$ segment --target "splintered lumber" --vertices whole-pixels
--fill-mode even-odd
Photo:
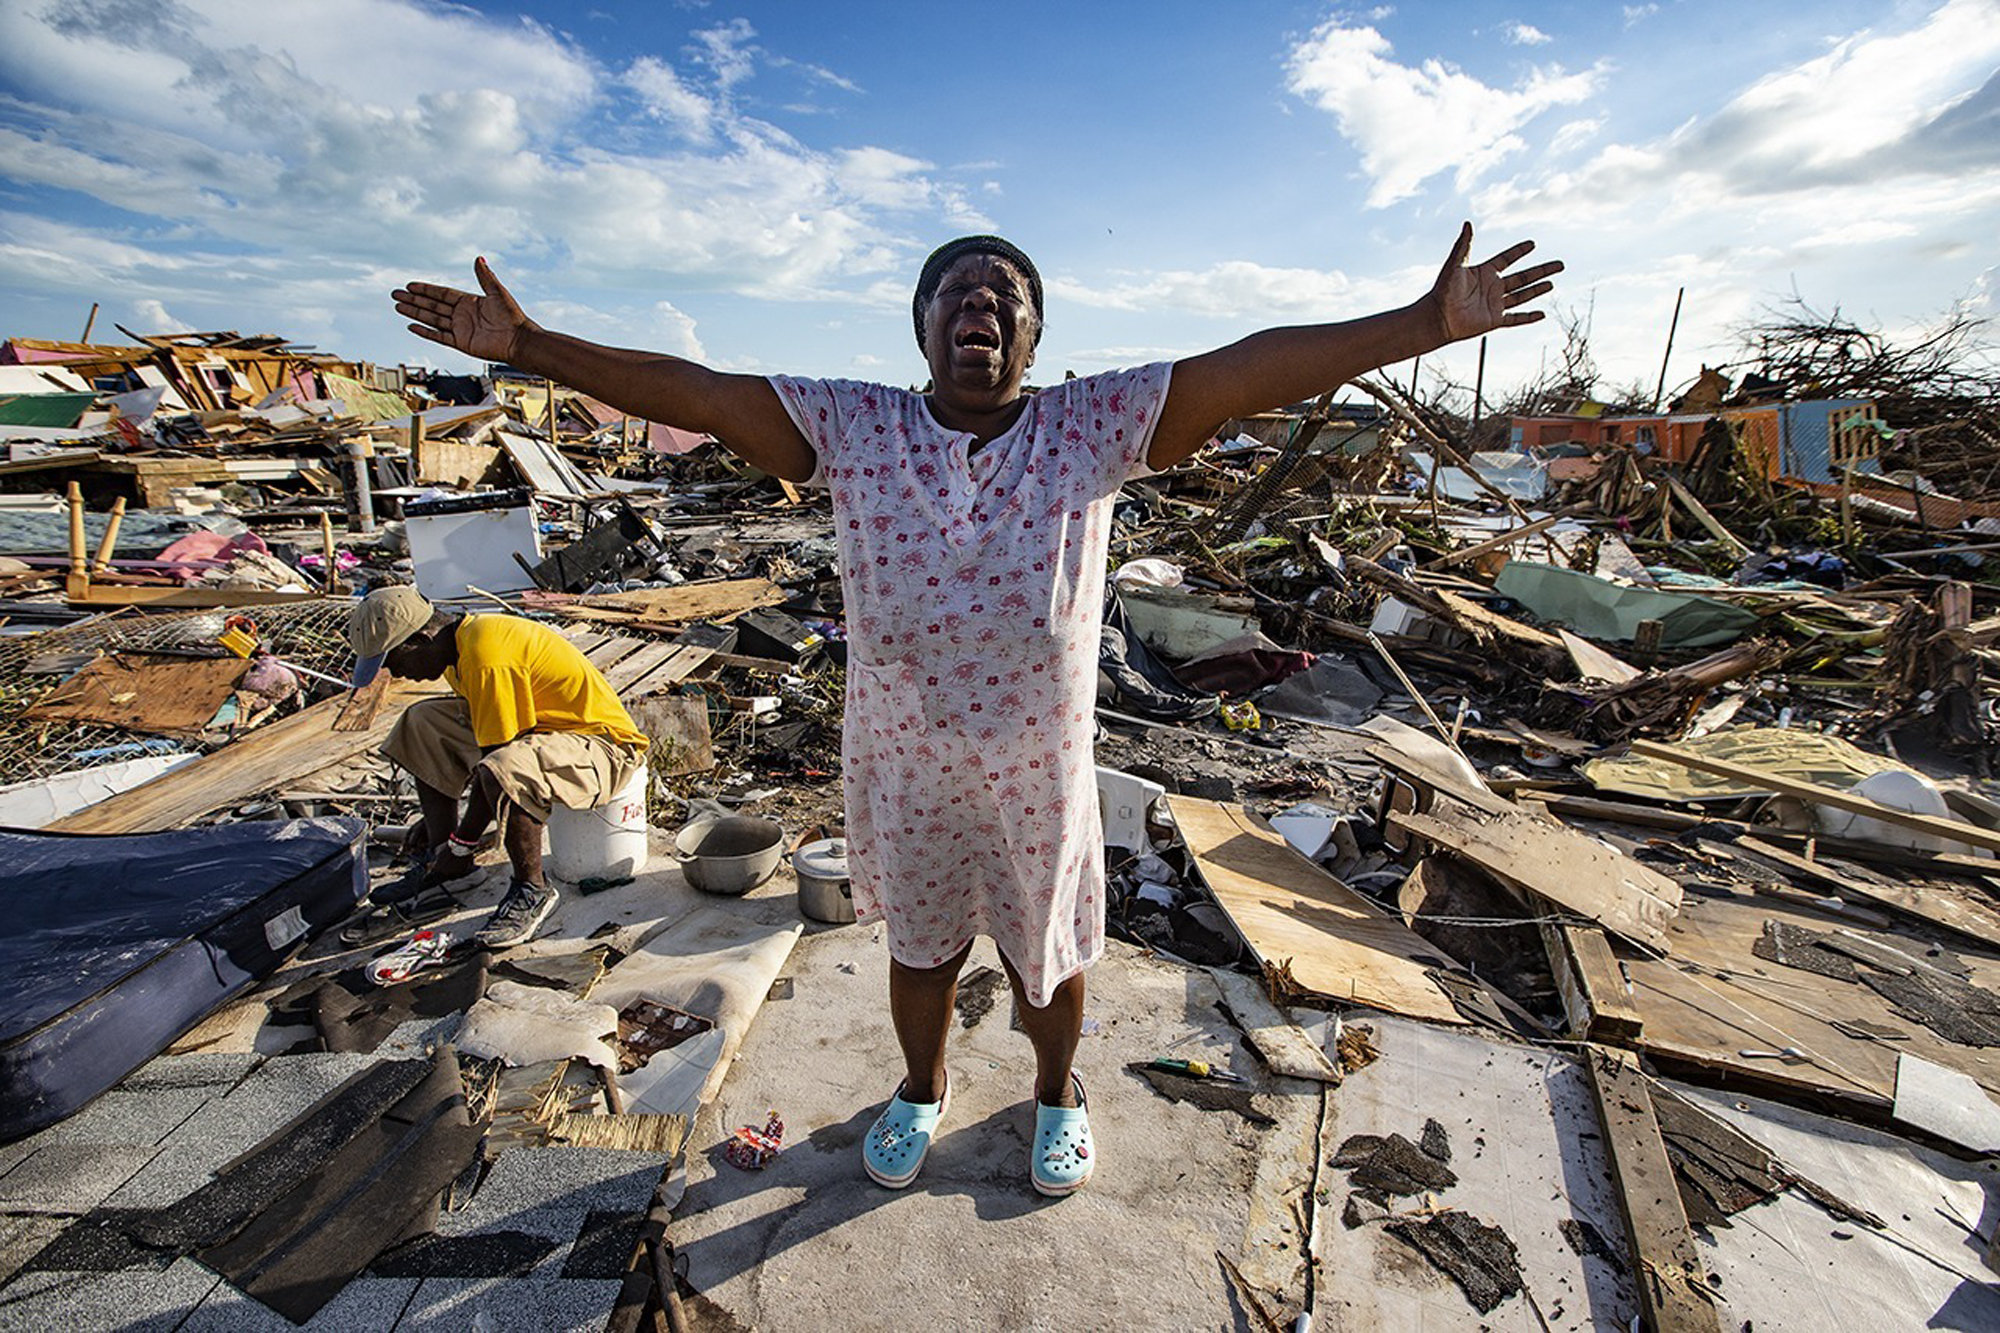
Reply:
[[[1719,1318],[1702,1277],[1703,1271],[1645,1078],[1628,1056],[1592,1048],[1583,1055],[1622,1212],[1645,1327],[1655,1333],[1719,1333]]]
[[[1204,880],[1266,970],[1284,968],[1298,986],[1315,995],[1433,1021],[1457,1024],[1466,1022],[1431,972],[1452,966],[1437,949],[1294,850],[1283,837],[1241,807],[1172,794],[1167,798],[1178,828]]]
[[[1862,815],[1977,848],[2000,853],[2000,834],[1980,827],[1943,818],[1900,810],[1836,789],[1705,756],[1667,745],[1635,739],[1630,746],[1632,752],[1647,757],[1661,759],[1695,770],[1723,776],[1752,787]]]
[[[48,825],[49,831],[77,833],[133,833],[162,831],[178,827],[215,811],[256,797],[306,773],[379,746],[409,703],[444,692],[441,684],[392,679],[382,695],[382,705],[369,727],[343,731],[334,726],[348,704],[348,695],[337,695],[263,727],[224,748],[181,765],[156,778]]]
[[[1472,863],[1499,879],[1597,923],[1652,950],[1662,952],[1667,948],[1666,924],[1679,909],[1683,893],[1678,882],[1577,831],[1519,812],[1487,817],[1469,811],[1460,816],[1442,819],[1435,813],[1393,812],[1389,823]]]

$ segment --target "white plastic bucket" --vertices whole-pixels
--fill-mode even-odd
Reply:
[[[648,768],[642,763],[632,777],[604,804],[591,809],[576,810],[561,806],[552,807],[548,824],[548,872],[570,883],[592,878],[617,879],[636,875],[648,858],[648,821],[646,808]]]

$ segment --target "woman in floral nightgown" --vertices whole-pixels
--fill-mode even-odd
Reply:
[[[414,282],[393,296],[413,333],[566,384],[633,415],[712,435],[765,472],[831,490],[851,646],[843,754],[850,868],[858,916],[883,920],[890,949],[890,1008],[906,1062],[903,1080],[863,1143],[863,1166],[878,1183],[899,1188],[915,1178],[950,1101],[945,1049],[958,975],[976,935],[996,941],[1036,1056],[1036,1127],[1028,1173],[1037,1191],[1060,1196],[1084,1185],[1097,1162],[1081,1082],[1072,1068],[1084,1013],[1085,971],[1103,949],[1103,866],[1090,737],[1111,504],[1125,478],[1186,459],[1226,420],[1313,397],[1364,372],[1542,314],[1518,308],[1549,290],[1558,262],[1509,271],[1533,246],[1525,241],[1471,267],[1468,223],[1430,291],[1407,307],[1348,322],[1267,330],[1201,356],[1073,380],[1030,394],[1022,389],[1042,331],[1043,289],[1034,264],[999,237],[964,237],[938,249],[920,272],[912,311],[932,385],[925,394],[867,383],[723,374],[678,357],[606,347],[543,329],[528,319],[482,259],[475,263],[479,294]]]

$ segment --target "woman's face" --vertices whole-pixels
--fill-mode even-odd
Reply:
[[[944,271],[925,313],[925,353],[936,385],[980,389],[1019,386],[1033,362],[1039,326],[1026,279],[1014,263],[994,255],[971,253],[959,257]]]

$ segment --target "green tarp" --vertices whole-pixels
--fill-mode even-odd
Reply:
[[[0,425],[63,429],[75,427],[82,416],[95,402],[97,395],[91,392],[52,392],[34,394],[0,395]]]
[[[1661,646],[1671,648],[1715,646],[1732,642],[1759,626],[1759,616],[1720,599],[1618,584],[1590,574],[1522,560],[1511,560],[1501,571],[1495,582],[1495,590],[1519,603],[1541,621],[1560,624],[1585,638],[1633,642],[1642,621],[1659,620],[1662,628]]]

